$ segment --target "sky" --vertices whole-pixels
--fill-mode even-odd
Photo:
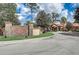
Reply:
[[[24,25],[25,23],[33,18],[35,18],[37,14],[39,11],[39,10],[43,10],[47,13],[55,12],[59,14],[60,16],[59,21],[63,15],[65,17],[67,18],[67,21],[72,22],[74,21],[73,17],[75,8],[78,6],[79,6],[79,4],[77,3],[40,3],[38,4],[40,8],[39,8],[38,12],[34,13],[32,14],[34,15],[31,15],[31,11],[29,7],[26,5],[25,7],[25,4],[21,3],[19,4],[17,4],[16,11],[16,12],[18,15],[18,20],[20,21],[21,25]]]

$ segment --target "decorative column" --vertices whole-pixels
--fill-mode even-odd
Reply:
[[[5,31],[4,35],[7,36],[11,36],[12,34],[12,23],[8,21],[5,21]]]

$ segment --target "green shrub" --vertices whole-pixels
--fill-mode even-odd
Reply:
[[[79,29],[77,29],[76,32],[79,32]]]

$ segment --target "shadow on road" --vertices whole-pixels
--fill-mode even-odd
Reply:
[[[59,34],[71,36],[75,36],[79,37],[79,32],[62,32],[64,33],[59,33]]]

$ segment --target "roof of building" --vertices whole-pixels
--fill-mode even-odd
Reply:
[[[73,23],[72,26],[76,26],[79,27],[79,23]]]

